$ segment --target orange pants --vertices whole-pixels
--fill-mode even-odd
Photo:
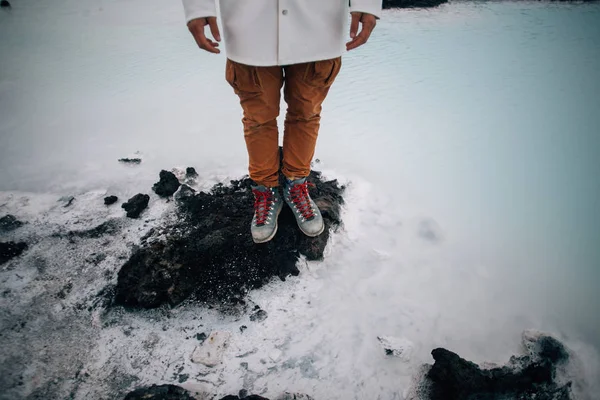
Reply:
[[[250,66],[227,60],[226,71],[226,79],[239,97],[243,112],[244,135],[249,157],[249,176],[256,184],[271,187],[278,186],[280,162],[277,119],[280,107],[281,90],[283,86],[284,98],[288,106],[286,115],[284,128],[282,173],[289,179],[301,178],[309,175],[311,162],[314,154],[320,123],[322,104],[341,67],[341,57],[335,59],[284,66],[260,67]]]

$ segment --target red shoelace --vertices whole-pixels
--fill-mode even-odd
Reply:
[[[253,193],[255,197],[254,209],[256,217],[256,225],[260,226],[264,225],[267,220],[273,202],[272,193],[270,190],[266,191],[261,191],[254,189]]]
[[[301,184],[297,184],[291,187],[290,192],[290,196],[291,200],[304,218],[307,220],[311,220],[315,215],[312,208],[309,195],[308,188],[309,185],[313,186],[306,181]]]

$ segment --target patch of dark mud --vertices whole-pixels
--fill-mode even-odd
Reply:
[[[424,389],[419,398],[433,400],[490,400],[507,399],[524,400],[528,399],[545,400],[571,400],[571,382],[562,385],[556,382],[556,372],[558,367],[566,363],[569,359],[569,354],[563,345],[557,340],[549,336],[542,335],[534,338],[524,338],[524,343],[528,353],[522,356],[513,356],[506,366],[489,369],[482,369],[474,363],[466,360],[451,351],[441,348],[433,349],[432,354],[435,362],[426,375]]]
[[[23,225],[23,222],[19,221],[15,216],[8,214],[1,218],[0,219],[0,233],[3,233],[12,231],[16,229],[17,229]]]
[[[310,238],[302,234],[289,207],[285,206],[279,217],[278,233],[273,240],[265,244],[258,245],[253,242],[250,233],[250,225],[253,215],[253,198],[250,179],[231,181],[231,185],[216,184],[209,193],[202,192],[178,197],[179,222],[156,230],[142,241],[140,248],[135,251],[119,272],[116,294],[116,304],[148,308],[156,307],[165,304],[175,305],[188,298],[225,304],[237,301],[249,290],[260,287],[276,276],[284,280],[287,276],[299,274],[296,264],[302,254],[309,260],[321,260],[331,231],[339,227],[343,188],[335,181],[324,181],[319,172],[312,172],[308,180],[315,186],[311,188],[311,195],[322,212],[326,228],[323,234],[315,238]]]
[[[22,254],[28,247],[26,243],[22,242],[0,242],[0,265],[1,265],[18,256]]]

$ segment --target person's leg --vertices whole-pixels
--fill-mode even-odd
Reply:
[[[249,157],[249,174],[255,184],[252,188],[255,199],[254,206],[254,214],[251,224],[251,232],[254,242],[263,243],[272,239],[277,231],[277,218],[283,206],[283,201],[278,190],[280,160],[279,155],[277,118],[279,114],[280,93],[283,82],[283,70],[281,66],[267,67],[257,67],[240,64],[228,59],[226,69],[226,78],[240,99],[243,112],[244,135]]]
[[[243,112],[244,135],[249,157],[249,170],[250,178],[258,185],[269,187],[278,186],[278,179],[280,162],[279,153],[277,118],[279,114],[280,98],[280,93],[283,82],[283,70],[281,66],[265,67],[250,66],[227,60],[226,71],[226,79],[239,97]]]
[[[300,229],[307,235],[312,237],[317,236],[324,231],[324,221],[317,206],[309,195],[307,177],[310,173],[310,165],[314,154],[320,123],[322,104],[341,67],[341,58],[294,65],[286,66],[284,70],[285,74],[284,98],[288,105],[285,123],[283,151],[283,168],[282,172],[285,176],[284,199],[293,211]]]
[[[340,71],[341,65],[341,57],[335,59],[284,66],[285,76],[284,97],[288,107],[285,122],[283,148],[283,167],[282,172],[288,179],[300,178],[308,176],[310,172],[310,164],[314,155],[320,124],[322,105],[332,84]]]

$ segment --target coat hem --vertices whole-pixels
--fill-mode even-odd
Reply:
[[[240,57],[233,55],[227,53],[227,58],[235,62],[246,65],[259,67],[278,66],[283,66],[296,64],[326,60],[337,58],[343,55],[342,50],[337,52],[325,53],[320,55],[302,58],[293,58],[277,60],[253,60],[250,58]]]

